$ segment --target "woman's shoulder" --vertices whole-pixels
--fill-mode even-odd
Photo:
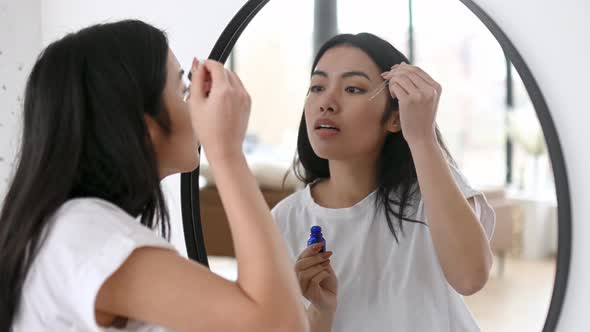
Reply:
[[[76,198],[67,201],[58,208],[53,214],[49,223],[51,227],[78,233],[86,232],[90,231],[102,233],[109,233],[117,229],[126,230],[130,228],[143,227],[137,220],[113,203],[97,198]]]
[[[130,215],[126,214],[125,211],[116,205],[106,200],[93,197],[85,197],[83,198],[73,198],[63,203],[55,212],[52,217],[53,219],[63,218],[74,215],[96,215],[97,213],[103,215],[108,215],[121,218],[129,218],[133,219]]]
[[[104,200],[96,198],[77,198],[65,202],[50,218],[44,244],[45,249],[62,251],[67,250],[74,255],[80,256],[89,255],[108,244],[119,246],[136,246],[144,244],[168,248],[173,248],[165,239],[159,236],[156,232],[141,224],[139,220],[128,214],[116,205]]]
[[[49,218],[47,226],[43,231],[42,241],[38,243],[38,251],[27,277],[23,291],[22,324],[37,324],[39,301],[49,308],[43,308],[43,321],[38,323],[53,327],[66,325],[77,330],[86,330],[90,326],[93,331],[98,329],[95,322],[94,311],[95,300],[99,290],[107,279],[118,269],[135,249],[146,246],[175,250],[168,242],[117,206],[107,201],[94,198],[76,198],[63,203]]]
[[[95,276],[94,280],[103,280],[105,276],[114,271],[136,248],[148,246],[171,250],[175,251],[174,247],[165,239],[117,206],[107,201],[94,198],[76,198],[68,201],[61,205],[50,218],[46,227],[43,231],[42,240],[39,244],[38,253],[35,263],[40,270],[59,269],[64,271],[64,279],[68,279],[65,274],[76,275],[83,272]]]

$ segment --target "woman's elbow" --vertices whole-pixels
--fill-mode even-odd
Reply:
[[[471,273],[463,278],[458,282],[453,287],[458,293],[464,296],[470,296],[476,293],[482,289],[486,284],[489,278],[489,268],[482,268]]]
[[[489,278],[490,271],[493,263],[493,256],[489,247],[485,251],[484,256],[477,260],[477,264],[470,264],[471,268],[463,274],[454,287],[457,292],[464,296],[469,296],[474,294],[481,290],[486,284]]]

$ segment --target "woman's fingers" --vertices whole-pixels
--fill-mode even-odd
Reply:
[[[333,269],[331,264],[328,264],[327,267],[328,272],[332,275],[335,276],[335,273]]]
[[[208,73],[205,67],[194,57],[191,69],[191,83],[189,89],[189,96],[194,96],[201,99],[205,97],[208,90],[206,86],[207,85],[206,81]]]
[[[224,68],[228,82],[231,88],[239,89],[239,84],[237,81],[237,75],[228,69],[224,67]]]
[[[405,75],[394,75],[391,79],[390,81],[392,81],[396,82],[402,86],[408,93],[409,94],[413,94],[420,93],[420,92],[417,86]]]
[[[307,290],[312,279],[318,274],[326,270],[327,266],[329,266],[329,262],[324,262],[324,263],[314,266],[304,271],[298,273],[297,275],[302,292],[303,293],[305,294]]]
[[[298,260],[295,265],[295,271],[298,272],[303,271],[313,266],[324,262],[327,261],[330,256],[332,256],[332,252],[326,252],[324,253],[316,254],[316,255],[303,258]]]
[[[388,71],[381,74],[381,77],[385,80],[386,80],[390,79],[393,75],[393,70],[389,71]]]
[[[317,243],[315,244],[314,244],[305,248],[298,257],[298,260],[303,258],[311,256],[317,254],[322,249],[323,245],[323,243]]]
[[[424,80],[419,78],[416,74],[413,74],[407,71],[404,71],[403,67],[396,67],[398,68],[393,70],[390,72],[384,73],[383,78],[389,80],[390,92],[392,92],[392,97],[403,98],[409,96],[414,96],[419,97],[422,95],[425,88],[429,84],[425,84]],[[426,89],[431,91],[431,88],[426,88]]]
[[[407,92],[409,99],[418,102],[424,100],[438,100],[438,91],[427,82],[423,78],[417,74],[413,72],[405,71],[401,70],[392,76],[390,82],[394,82],[398,84]]]
[[[416,87],[406,78],[397,77],[393,77],[390,81],[389,85],[391,90],[393,90],[398,98],[404,98],[409,96],[413,93],[415,94],[417,91]]]
[[[230,78],[233,84],[233,86],[241,90],[246,91],[246,90],[241,80],[238,75],[230,70],[228,70],[228,75]]]
[[[442,91],[441,85],[437,82],[426,72],[422,68],[404,63],[402,63],[393,70],[386,73],[401,72],[411,73],[418,76],[431,87],[436,91],[439,96]]]
[[[330,273],[328,271],[324,270],[323,270],[317,274],[310,280],[309,284],[308,289],[315,288],[320,288],[320,286],[321,282],[329,278],[330,277]]]
[[[422,69],[419,67],[415,66],[411,66],[407,65],[409,66],[404,66],[419,76],[432,87],[436,90],[436,92],[440,95],[442,89],[441,85],[437,82],[427,73]]]
[[[416,73],[411,71],[407,71],[405,72],[401,72],[399,73],[403,74],[412,81],[412,82],[418,89],[426,91],[433,89],[433,87],[422,77]]]
[[[428,82],[422,77],[416,73],[414,72],[404,72],[405,77],[412,81],[413,84],[417,87],[423,97],[424,96],[434,98],[438,95],[438,91]]]
[[[221,63],[210,60],[199,65],[194,61],[192,72],[194,73],[191,88],[191,95],[188,100],[191,111],[192,123],[198,135],[199,140],[207,153],[207,156],[210,160],[229,155],[238,155],[242,153],[242,146],[249,118],[251,104],[248,93],[239,87],[239,83],[234,75],[230,75]]]
[[[229,70],[228,71],[228,75],[231,81],[232,81],[233,87],[237,89],[239,91],[244,103],[248,104],[246,105],[251,105],[251,98],[249,94],[245,88],[242,81],[241,80],[238,75],[233,72]]]
[[[202,65],[209,73],[211,77],[211,93],[221,88],[231,86],[228,75],[227,71],[224,66],[220,63],[216,61],[210,60],[206,60]]]
[[[313,278],[323,271],[330,268],[330,262],[329,257],[332,256],[333,252],[329,252],[319,253],[323,246],[323,243],[317,243],[304,249],[299,256],[295,265],[295,269],[301,290],[305,294]]]

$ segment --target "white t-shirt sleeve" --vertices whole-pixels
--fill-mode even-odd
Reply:
[[[489,242],[492,237],[495,225],[495,213],[493,209],[487,201],[483,193],[472,188],[468,181],[455,165],[449,162],[449,167],[456,183],[466,199],[473,199],[473,208],[476,215],[483,228]],[[419,214],[426,218],[424,203],[421,201],[419,205]]]
[[[455,165],[449,164],[450,168],[456,182],[466,199],[473,198],[474,207],[474,211],[483,228],[489,242],[491,240],[493,233],[496,219],[494,210],[487,201],[483,193],[472,188],[468,181]]]
[[[82,199],[71,203],[60,210],[56,216],[39,256],[40,261],[39,270],[47,280],[45,285],[55,301],[53,313],[59,317],[47,317],[53,321],[60,321],[67,327],[89,331],[105,331],[95,323],[95,303],[98,292],[104,283],[126,260],[135,249],[142,247],[154,247],[175,250],[167,241],[110,203],[97,200]]]
[[[291,196],[279,202],[271,211],[271,214],[276,225],[279,231],[286,241],[288,252],[293,264],[295,264],[297,258],[299,254],[294,252],[295,248],[294,248],[291,243],[298,240],[292,237],[297,235],[289,229],[289,223],[297,222],[289,219],[289,211],[293,208],[293,204],[299,203],[298,200],[294,200]]]

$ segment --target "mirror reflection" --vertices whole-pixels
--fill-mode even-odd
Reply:
[[[516,331],[541,329],[549,305],[555,269],[557,242],[557,207],[551,166],[547,156],[544,139],[530,99],[518,75],[491,34],[475,16],[458,1],[380,1],[356,2],[307,1],[296,5],[272,0],[253,20],[236,45],[228,65],[239,74],[253,97],[253,109],[244,151],[289,248],[311,318],[330,321],[334,331],[384,330],[436,330],[441,326],[450,326],[452,330]],[[205,160],[201,170],[208,183],[201,191],[201,216],[212,270],[230,279],[236,277],[234,254],[225,216]],[[314,15],[320,11],[334,15],[323,22],[337,22],[337,27],[314,24]],[[307,245],[325,239],[324,254]],[[525,317],[519,314],[524,306],[531,312]],[[329,39],[336,34],[351,34]]]

